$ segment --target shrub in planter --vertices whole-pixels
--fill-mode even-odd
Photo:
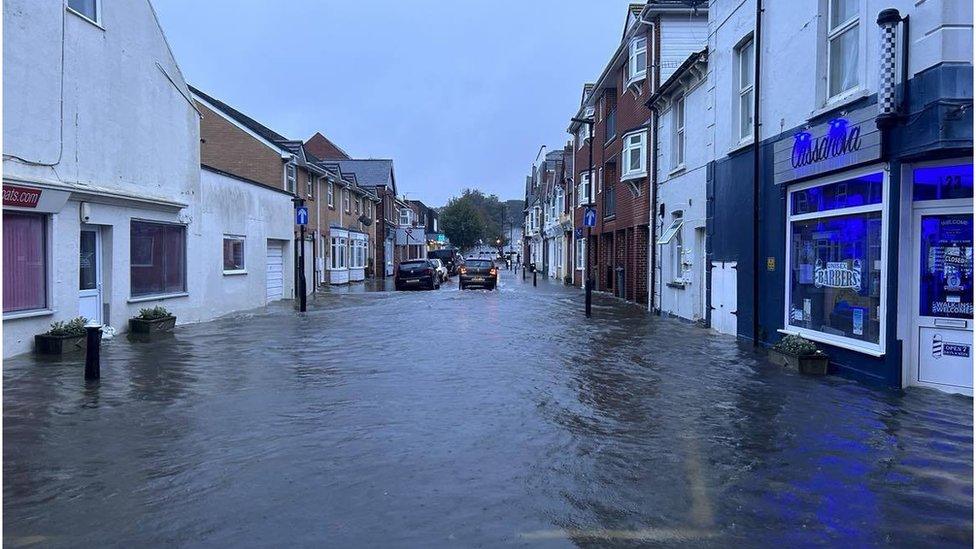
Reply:
[[[86,349],[86,336],[85,325],[89,320],[81,316],[71,320],[54,322],[47,333],[35,335],[35,351],[40,354],[61,354]]]
[[[787,335],[778,343],[771,348],[768,356],[772,362],[779,365],[789,367],[804,374],[827,375],[829,358],[823,352],[819,350],[813,342],[798,335]]]
[[[139,316],[129,319],[129,325],[130,331],[139,334],[152,334],[171,331],[175,327],[176,317],[162,306],[155,306],[157,307],[141,309]]]

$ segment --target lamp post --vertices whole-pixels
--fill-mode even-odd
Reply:
[[[592,226],[587,226],[586,238],[584,248],[584,274],[585,296],[585,317],[591,317],[592,292],[593,282],[591,278],[590,253],[590,242],[592,234]],[[596,208],[593,199],[594,195],[593,188],[594,184],[593,169],[593,141],[594,123],[592,118],[585,119],[573,118],[571,120],[578,123],[587,124],[589,136],[588,192],[586,208]]]

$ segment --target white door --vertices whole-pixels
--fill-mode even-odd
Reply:
[[[737,336],[737,290],[736,279],[737,275],[736,262],[712,262],[711,277],[711,327],[720,333]]]
[[[913,218],[914,249],[912,317],[912,351],[909,373],[909,384],[936,388],[947,391],[973,395],[973,215],[971,207],[934,207],[915,210]]]
[[[284,244],[279,241],[269,240],[267,244],[266,282],[267,302],[283,299],[283,270]]]
[[[99,229],[89,226],[83,226],[80,232],[79,281],[79,315],[93,321],[102,323],[102,283],[101,260],[101,237]]]
[[[391,240],[386,240],[384,244],[384,255],[386,260],[385,271],[387,276],[393,276],[393,244]]]

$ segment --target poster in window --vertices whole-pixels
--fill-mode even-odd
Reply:
[[[973,233],[972,214],[962,214],[943,214],[922,216],[920,237],[921,257],[919,284],[920,316],[951,318],[973,318]]]

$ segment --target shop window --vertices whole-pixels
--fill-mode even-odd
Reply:
[[[973,164],[960,165],[941,166],[918,168],[913,171],[913,201],[956,199],[973,199]]]
[[[882,195],[883,191],[883,174],[877,173],[842,181],[790,191],[787,285],[788,294],[786,320],[788,327],[808,337],[829,343],[834,342],[876,352],[883,351],[883,332],[885,327],[884,304],[881,299],[884,276]]]
[[[43,309],[47,307],[47,265],[46,232],[47,217],[40,214],[3,211],[3,313]]]
[[[131,296],[135,297],[186,292],[186,236],[185,227],[181,225],[139,221],[132,221],[130,228],[130,272]]]
[[[919,315],[930,317],[972,319],[973,313],[973,213],[921,215],[920,256]]]

